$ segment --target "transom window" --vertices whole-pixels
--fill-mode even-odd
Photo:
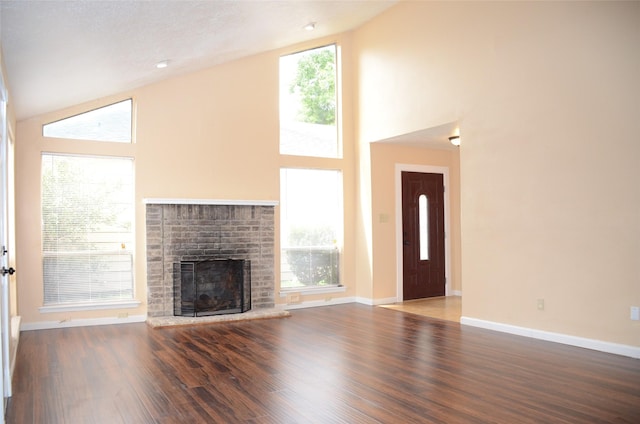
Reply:
[[[132,98],[124,101],[99,108],[53,122],[43,125],[43,136],[47,137],[109,142],[132,143]]]

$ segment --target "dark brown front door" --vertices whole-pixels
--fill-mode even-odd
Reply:
[[[444,187],[442,174],[410,172],[402,172],[402,206],[403,228],[403,300],[407,300],[445,295],[444,211]]]

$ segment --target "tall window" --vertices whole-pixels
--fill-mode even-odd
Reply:
[[[339,146],[337,119],[337,94],[336,87],[337,75],[336,45],[331,45],[280,57],[280,154],[336,158],[341,157],[341,150]]]
[[[342,175],[340,171],[333,170],[299,169],[286,168],[281,170],[281,288],[323,287],[340,285],[339,274],[339,247],[342,236]]]
[[[43,153],[42,158],[42,215],[44,298],[44,306],[65,304],[92,303],[133,299],[133,251],[134,193],[133,162],[131,158],[77,156]]]

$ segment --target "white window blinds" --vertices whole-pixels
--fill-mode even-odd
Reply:
[[[44,153],[42,157],[42,224],[44,287],[44,305],[102,303],[110,301],[129,300],[133,299],[133,245],[134,193],[133,158],[76,156]]]

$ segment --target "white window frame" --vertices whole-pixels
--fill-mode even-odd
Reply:
[[[336,237],[335,244],[337,251],[338,258],[337,273],[337,284],[325,285],[295,286],[297,287],[282,287],[282,268],[279,277],[281,279],[280,292],[280,296],[283,297],[292,292],[322,293],[339,292],[345,291],[343,280],[343,250],[344,228],[344,194],[343,189],[344,185],[343,178],[343,173],[342,169],[324,168],[283,167],[281,170],[305,170],[334,172],[338,173],[340,192],[336,194],[339,200],[337,206],[340,217],[335,224]],[[284,250],[288,247],[284,247],[285,243],[282,239],[282,231],[284,217],[283,208],[287,208],[286,199],[280,198],[281,215],[280,220],[281,230],[280,251],[281,265],[283,261]],[[281,192],[283,182],[280,182]]]
[[[131,182],[133,189],[132,195],[130,200],[132,209],[131,214],[131,218],[130,245],[127,250],[130,251],[131,261],[131,297],[123,299],[86,301],[81,300],[72,302],[54,303],[46,304],[40,307],[39,311],[43,313],[50,313],[68,311],[82,311],[108,309],[136,308],[142,303],[135,299],[136,294],[135,273],[135,209],[135,159],[127,156],[94,155],[80,154],[73,154],[54,152],[42,152],[41,166],[42,168],[42,161],[47,156],[65,156],[82,158],[117,159],[130,160],[132,168]],[[41,256],[43,265],[45,260],[44,243]],[[45,291],[44,269],[43,267],[43,296]],[[40,231],[44,237],[44,226]]]
[[[49,150],[43,153],[66,155],[108,157],[112,156],[113,148],[106,146],[120,145],[124,147],[124,151],[118,146],[118,157],[132,158],[134,162],[133,181],[135,188],[135,150],[130,150],[136,141],[136,103],[135,96],[127,96],[119,99],[115,98],[109,102],[72,115],[62,116],[53,121],[43,123],[41,131],[42,137],[48,140]],[[102,139],[86,139],[78,137],[67,138],[45,135],[45,126],[82,115],[123,102],[130,102],[130,118],[129,125],[130,133],[127,141],[117,140],[111,141],[102,137]],[[133,237],[131,250],[133,254],[132,275],[132,299],[84,303],[79,302],[55,305],[55,304],[38,307],[41,313],[51,313],[71,311],[83,311],[107,309],[118,309],[137,308],[143,303],[136,299],[137,294],[135,278],[136,274],[135,241],[135,222],[137,213],[134,194],[133,201],[133,212],[132,233]],[[95,142],[105,145],[105,149],[92,147],[87,150],[80,148],[69,151],[65,144],[57,144],[68,140],[77,141],[81,143],[90,142]],[[43,255],[40,260],[44,261]]]
[[[330,159],[343,159],[342,127],[341,110],[342,105],[341,98],[342,83],[341,78],[341,49],[338,43],[327,44],[316,46],[282,55],[280,59],[284,58],[311,51],[328,47],[333,47],[335,56],[335,119],[336,155],[324,155],[295,152],[282,152],[282,130],[283,126],[282,111],[283,94],[282,79],[282,74],[279,78],[279,88],[280,98],[279,109],[280,121],[279,144],[279,154],[287,156],[312,157]],[[281,75],[282,70],[278,71]]]
[[[92,109],[45,123],[42,126],[42,137],[50,139],[59,139],[80,140],[84,141],[108,143],[123,144],[134,144],[135,124],[134,114],[135,112],[135,103],[133,98],[129,97],[118,101],[96,107]],[[130,105],[130,109],[128,127],[129,125],[128,140],[106,138],[105,136],[99,136],[94,138],[90,137],[85,138],[76,136],[63,137],[65,136],[47,134],[47,127],[51,127],[66,121],[77,120],[83,116],[89,117],[95,112],[114,106],[122,104],[128,102]],[[105,128],[110,128],[106,124]],[[102,122],[98,125],[101,126]]]

